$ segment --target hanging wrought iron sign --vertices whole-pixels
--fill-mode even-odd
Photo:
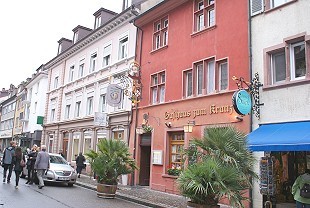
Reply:
[[[238,78],[234,76],[232,79],[235,80],[239,90],[235,92],[232,99],[233,101],[233,105],[236,112],[241,115],[245,115],[250,113],[251,109],[252,109],[255,115],[259,120],[260,116],[260,106],[265,105],[261,103],[260,104],[259,88],[263,86],[260,82],[258,73],[256,72],[254,77],[251,82],[249,82],[245,81],[243,77]],[[249,92],[243,87],[243,83],[244,84],[248,87]],[[252,95],[253,101],[252,103],[252,100],[250,95]]]

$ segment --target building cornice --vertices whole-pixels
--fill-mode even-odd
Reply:
[[[138,15],[138,9],[133,6],[132,6],[110,20],[105,24],[100,27],[76,43],[47,63],[45,65],[46,69],[48,70],[52,67],[71,55],[83,49],[89,45],[103,36],[107,35],[108,34],[112,31],[124,24],[124,23],[129,22],[135,17]]]

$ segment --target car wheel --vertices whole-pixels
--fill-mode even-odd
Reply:
[[[68,183],[68,187],[73,187],[74,184],[72,183]]]

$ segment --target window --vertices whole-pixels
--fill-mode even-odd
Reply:
[[[166,84],[165,72],[160,72],[151,76],[151,93],[152,97],[151,100],[151,104],[162,103],[165,101],[165,82]]]
[[[182,154],[184,146],[184,133],[182,132],[176,132],[178,133],[173,133],[170,135],[169,148],[169,161],[170,167],[179,168],[183,169],[183,156]]]
[[[55,109],[51,109],[51,113],[50,120],[51,122],[55,120]]]
[[[272,69],[271,77],[273,85],[275,83],[277,83],[283,81],[285,81],[286,77],[286,63],[285,52],[283,49],[282,51],[271,54],[271,71]]]
[[[97,53],[93,53],[91,56],[90,61],[90,73],[95,71],[96,67],[96,65]]]
[[[79,69],[78,76],[79,78],[83,77],[84,71],[84,67],[85,63],[84,65],[84,60],[81,60],[79,65]]]
[[[70,109],[71,105],[66,105],[65,112],[65,119],[69,119],[70,117]]]
[[[153,42],[154,40],[153,46],[153,50],[155,50],[167,45],[168,43],[168,17],[165,17],[155,22],[154,25]]]
[[[73,44],[75,44],[78,40],[78,33],[76,31],[74,34],[73,40]]]
[[[88,97],[87,100],[87,110],[86,108],[87,115],[91,115],[93,112],[93,95],[92,97]]]
[[[40,82],[38,82],[36,86],[36,95],[39,91]],[[57,84],[58,86],[58,83]]]
[[[270,8],[272,8],[277,7],[290,1],[292,0],[270,0]]]
[[[185,72],[185,96],[188,97],[192,96],[193,94],[193,83],[192,70],[189,70]]]
[[[75,117],[80,117],[81,102],[82,101],[77,101],[79,102],[76,102],[75,109]]]
[[[101,16],[97,16],[99,17],[96,17],[95,22],[95,29],[99,28],[101,25]]]
[[[194,3],[194,18],[195,22],[194,31],[197,32],[203,30],[203,29],[211,27],[215,25],[215,8],[214,3],[215,5],[215,0],[195,0]]]
[[[227,89],[228,85],[228,66],[227,62],[223,62],[225,63],[220,63],[219,66],[219,84],[220,88],[219,89],[220,91],[225,90]]]
[[[29,90],[28,97],[28,101],[31,101],[32,97],[32,89],[34,88],[30,88]]]
[[[36,113],[37,107],[37,102],[35,102],[34,107],[34,115]]]
[[[291,81],[297,81],[306,79],[306,76],[309,71],[307,67],[307,62],[310,59],[306,56],[306,52],[309,46],[309,42],[305,41],[303,36],[297,38],[295,36],[293,40],[286,39],[284,43],[279,45],[279,47],[275,46],[270,47],[271,50],[265,49],[266,53],[266,58],[267,62],[265,71],[268,76],[268,80],[266,81],[266,85],[287,84]]]
[[[197,65],[196,66],[196,80],[197,84],[196,82],[197,86],[197,95],[201,95],[202,94],[203,84],[203,76],[204,78],[203,71],[203,64],[201,63]]]
[[[300,42],[298,43],[292,44],[290,48],[291,72],[291,80],[296,80],[300,79],[305,78],[306,72],[306,67],[305,44],[304,42]]]
[[[122,130],[116,130],[118,131],[113,131],[113,139],[122,140],[124,139],[124,131]]]
[[[100,102],[100,107],[99,111],[101,112],[105,112],[106,110],[106,96],[107,95],[104,94],[100,95],[100,99],[99,104]]]
[[[209,93],[213,93],[215,90],[215,65],[214,61],[210,61],[209,63],[208,61],[208,69],[206,70],[208,70],[207,74],[208,73],[207,81],[208,85],[207,90],[208,95]]]
[[[126,58],[127,58],[128,52],[128,36],[124,36],[126,37],[121,38],[119,42],[119,60]]]
[[[74,65],[70,67],[69,74],[69,82],[72,82],[74,78]]]
[[[106,46],[105,46],[103,50],[103,67],[108,66],[110,65],[111,59],[111,53],[112,45],[110,44]]]
[[[54,79],[54,89],[58,88],[58,77],[57,75]]]

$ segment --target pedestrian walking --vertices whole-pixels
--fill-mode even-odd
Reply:
[[[36,161],[37,153],[37,145],[33,145],[32,149],[31,150],[27,155],[28,157],[27,164],[28,176],[26,184],[32,185],[34,181],[35,172],[34,167]]]
[[[7,183],[10,183],[10,181],[12,173],[13,166],[12,164],[12,160],[15,153],[16,142],[15,141],[11,141],[10,144],[10,146],[5,149],[2,161],[2,165],[4,169],[3,174],[3,180],[4,184],[6,182],[6,178],[7,170],[9,170],[7,178]]]
[[[41,151],[37,154],[36,163],[35,161],[34,169],[37,170],[37,175],[39,182],[39,184],[38,188],[41,189],[44,187],[43,176],[48,169],[49,169],[50,165],[50,159],[49,155],[46,151],[46,146],[44,145],[41,146]]]
[[[12,163],[14,166],[15,175],[16,179],[16,183],[15,188],[18,189],[19,179],[24,167],[25,167],[25,156],[23,155],[21,147],[17,147],[15,151],[15,153],[12,159]]]
[[[80,152],[76,159],[76,164],[77,166],[76,170],[78,174],[78,178],[80,178],[80,176],[81,172],[84,167],[85,158],[82,153],[83,152]]]

